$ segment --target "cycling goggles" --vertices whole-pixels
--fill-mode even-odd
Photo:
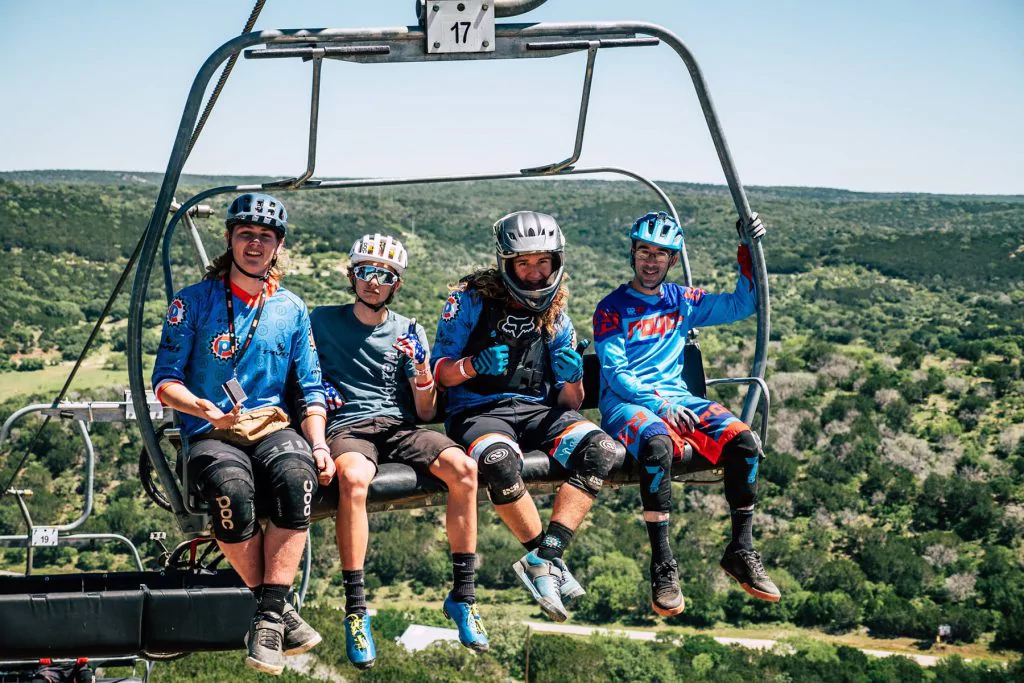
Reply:
[[[373,265],[365,264],[353,267],[353,275],[359,279],[368,282],[376,278],[379,285],[386,286],[395,284],[399,280],[399,276],[389,269]]]

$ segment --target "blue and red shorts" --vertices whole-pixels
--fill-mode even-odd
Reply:
[[[680,458],[687,442],[695,452],[716,465],[725,445],[741,432],[749,430],[749,426],[720,404],[711,400],[691,395],[668,398],[673,403],[690,409],[698,415],[701,424],[692,433],[683,435],[678,433],[661,420],[656,413],[636,404],[618,403],[606,411],[602,409],[602,429],[625,445],[628,452],[636,460],[646,431],[656,425],[661,425],[658,432],[665,430],[676,445],[675,458]]]

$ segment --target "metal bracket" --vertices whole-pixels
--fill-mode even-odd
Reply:
[[[274,182],[266,186],[271,188],[294,189],[306,182],[314,173],[316,158],[317,135],[321,74],[323,59],[325,52],[325,48],[314,48],[310,57],[313,63],[310,113],[308,150],[306,171],[300,176],[296,178]]]

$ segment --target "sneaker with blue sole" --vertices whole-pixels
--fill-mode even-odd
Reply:
[[[457,625],[460,642],[465,646],[480,653],[489,650],[489,641],[477,608],[476,604],[456,601],[450,592],[443,604],[443,614]]]
[[[351,663],[359,669],[368,669],[374,665],[376,657],[376,651],[370,627],[370,615],[354,613],[345,616],[345,629],[346,653]]]
[[[574,603],[586,594],[586,592],[581,585],[574,577],[564,562],[561,558],[556,558],[551,560],[561,573],[561,579],[559,585],[559,591],[563,606],[567,609],[571,609]]]
[[[568,614],[562,602],[560,593],[561,571],[552,561],[540,558],[535,551],[531,551],[511,566],[518,578],[544,612],[554,621],[561,622],[567,620]]]

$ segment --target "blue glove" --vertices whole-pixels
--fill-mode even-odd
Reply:
[[[552,355],[553,368],[556,381],[561,382],[574,383],[579,381],[583,376],[583,361],[581,355],[574,350],[568,347],[561,347],[555,351]]]
[[[509,347],[506,345],[499,345],[485,349],[472,358],[472,366],[478,374],[491,375],[500,375],[504,373],[508,366],[509,356]]]
[[[393,344],[393,347],[407,356],[417,365],[424,363],[427,355],[427,351],[420,340],[416,331],[416,319],[412,318],[407,333],[399,336]]]

